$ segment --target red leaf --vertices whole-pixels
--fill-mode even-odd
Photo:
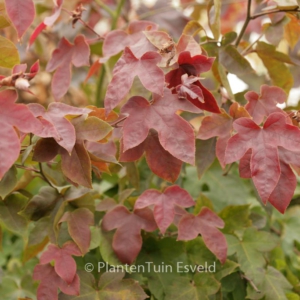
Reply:
[[[77,67],[89,65],[90,48],[85,39],[84,35],[78,35],[74,41],[74,45],[64,38],[62,38],[59,44],[57,49],[53,52],[52,57],[48,63],[46,69],[49,72],[56,71],[53,77],[52,84],[52,89],[53,95],[56,101],[62,98],[66,93],[69,87],[71,80],[71,70],[72,64]]]
[[[163,148],[176,158],[188,163],[194,164],[195,156],[195,151],[194,132],[189,123],[176,114],[179,109],[196,113],[200,111],[188,101],[180,101],[176,95],[171,94],[170,90],[166,89],[163,97],[156,96],[152,104],[149,103],[145,98],[137,96],[130,98],[128,102],[122,107],[122,113],[125,113],[129,115],[123,125],[123,141],[124,151],[135,147],[143,142],[147,137],[150,129],[155,129],[158,133],[159,141]],[[137,115],[136,111],[140,112]]]
[[[74,277],[73,281],[69,284],[64,281],[56,273],[54,269],[51,265],[47,264],[46,265],[42,264],[39,264],[35,266],[33,273],[33,279],[41,281],[39,286],[37,290],[37,300],[58,300],[57,292],[58,288],[64,293],[70,295],[79,295],[80,285],[79,278],[77,274]]]
[[[186,74],[189,76],[199,76],[201,72],[205,72],[209,70],[212,66],[214,59],[203,55],[197,55],[191,58],[191,52],[185,51],[179,54],[178,63],[174,65],[179,67],[171,71],[165,75],[165,81],[169,84],[168,87],[171,88],[175,88],[172,92],[176,93],[176,87],[181,85],[181,79],[182,75]],[[188,96],[187,99],[199,108],[205,110],[217,113],[220,113],[220,110],[216,101],[212,94],[198,81],[193,84],[194,85],[202,90],[204,101],[203,103]]]
[[[135,203],[134,209],[141,209],[149,206],[154,205],[154,212],[153,210],[155,220],[162,234],[164,234],[173,221],[175,214],[175,206],[186,207],[190,207],[196,204],[187,191],[175,185],[167,188],[162,194],[159,191],[152,189],[146,191],[141,195],[139,197]]]
[[[28,28],[32,23],[34,19],[35,15],[35,9],[34,4],[32,0],[21,0],[23,1],[15,0],[5,0],[6,10],[9,17],[17,31],[18,35],[18,38],[21,39],[23,35]]]
[[[85,108],[78,108],[74,107],[61,103],[50,103],[47,112],[42,105],[38,104],[29,104],[28,106],[31,111],[35,117],[42,117],[42,120],[46,120],[48,122],[43,122],[44,126],[44,132],[55,132],[57,135],[52,135],[60,146],[64,147],[70,154],[75,144],[76,138],[74,126],[72,124],[66,117],[68,115],[78,115],[87,114],[92,110]]]
[[[142,229],[149,232],[154,231],[157,227],[153,215],[152,211],[148,208],[136,210],[131,214],[126,207],[122,206],[117,206],[108,212],[107,212],[102,221],[102,226],[104,230],[109,231],[115,229],[117,229],[114,235],[113,242],[113,249],[121,262],[123,263],[132,264],[135,259],[140,251],[142,246],[142,242],[141,231]]]
[[[81,252],[75,243],[71,242],[66,242],[61,249],[53,243],[49,245],[47,250],[41,255],[40,260],[40,264],[45,264],[49,263],[54,260],[56,265],[54,267],[56,274],[68,284],[71,284],[74,280],[76,273],[76,263],[72,256],[73,255],[78,256],[82,256]]]
[[[150,130],[149,134],[145,140],[139,145],[124,152],[123,151],[123,143],[121,140],[120,161],[123,162],[128,162],[138,160],[142,156],[145,151],[146,154],[146,158],[148,165],[152,172],[165,180],[172,182],[176,181],[180,173],[182,162],[173,156],[167,151],[162,147],[159,141],[157,132]]]
[[[126,47],[123,54],[114,67],[112,80],[108,86],[104,102],[107,114],[121,102],[129,91],[132,85],[135,76],[138,76],[145,88],[154,93],[162,95],[164,86],[164,72],[157,65],[161,59],[161,56],[155,52],[147,52],[140,58],[135,57],[131,50],[127,47]]]
[[[44,21],[45,22],[40,23],[34,31],[32,35],[30,37],[29,43],[29,47],[31,46],[39,34],[48,26],[52,26],[55,22],[59,16],[60,14],[63,2],[63,0],[57,0],[59,1],[54,1],[55,6],[54,13],[50,16],[45,18]]]
[[[151,44],[146,38],[143,31],[150,30],[157,30],[158,26],[154,23],[149,21],[134,21],[129,24],[128,29],[128,33],[122,30],[115,30],[108,33],[105,38],[103,46],[103,54],[106,59],[117,54],[122,51],[127,47],[135,46],[139,43],[146,49],[142,55],[146,52],[151,51],[155,51],[155,48]],[[132,49],[133,53],[137,54]]]
[[[227,244],[225,236],[217,228],[224,228],[224,223],[222,219],[209,209],[205,207],[203,207],[200,212],[197,216],[191,214],[187,214],[183,216],[179,223],[178,230],[178,240],[191,240],[196,238],[200,232],[204,242],[210,251],[215,254],[221,263],[225,263],[227,255]]]
[[[259,124],[263,121],[264,117],[269,115],[274,112],[281,112],[282,110],[276,106],[279,103],[284,103],[287,98],[287,94],[280,88],[274,86],[270,87],[266,85],[262,85],[260,95],[252,91],[246,93],[245,98],[248,102],[245,107],[252,117],[255,123]]]
[[[30,111],[26,105],[22,104],[14,104],[17,98],[17,94],[15,90],[5,90],[0,93],[0,141],[1,139],[0,148],[0,181],[4,175],[10,168],[17,159],[20,153],[20,140],[17,132],[14,127],[25,133],[37,133],[41,132],[43,127],[41,123],[34,116]]]
[[[286,123],[286,116],[281,113],[272,113],[267,119],[262,128],[248,118],[241,118],[235,121],[233,125],[234,128],[238,133],[231,138],[228,143],[225,156],[225,163],[231,163],[240,159],[244,156],[249,149],[252,149],[252,154],[250,164],[251,176],[263,202],[266,203],[280,180],[281,172],[278,151],[278,146],[280,146],[287,150],[297,152],[300,148],[300,132],[298,128],[292,125]],[[288,199],[284,199],[285,204]],[[284,171],[288,174],[287,170]]]

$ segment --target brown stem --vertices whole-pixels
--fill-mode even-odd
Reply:
[[[247,280],[253,288],[257,293],[261,293],[261,292],[256,286],[252,280],[246,276],[242,274],[241,277]]]

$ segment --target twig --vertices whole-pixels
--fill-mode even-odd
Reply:
[[[255,14],[249,18],[251,19],[252,20],[253,20],[257,18],[265,15],[277,13],[284,12],[289,12],[291,13],[296,12],[300,12],[299,8],[291,10],[287,9],[280,9],[272,10],[256,14]]]
[[[226,176],[227,176],[229,172],[233,166],[233,163],[231,163],[226,171],[221,175]]]
[[[18,168],[23,169],[28,171],[32,171],[36,173],[40,173],[40,171],[34,168],[27,167],[22,165],[16,164],[14,164],[16,168]]]
[[[241,277],[247,280],[253,288],[257,293],[261,293],[261,292],[256,286],[252,280],[246,276],[242,274],[241,273]]]
[[[243,36],[250,21],[260,17],[263,16],[276,13],[285,12],[293,13],[300,12],[300,9],[297,8],[293,9],[276,9],[259,13],[255,14],[251,16],[251,4],[252,0],[248,0],[247,10],[247,14],[246,19],[243,26],[241,31],[236,41],[235,45],[238,46]]]
[[[43,164],[39,162],[39,164],[40,172],[39,172],[42,177],[43,180],[44,178],[44,181],[48,183],[51,187],[55,188],[53,185],[46,176],[43,171],[42,165]]]

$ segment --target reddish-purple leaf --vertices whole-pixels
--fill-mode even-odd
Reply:
[[[255,122],[247,118],[240,118],[233,123],[233,127],[238,133],[229,140],[226,150],[225,157],[225,163],[231,163],[240,159],[244,156],[249,149],[252,149],[252,154],[250,164],[251,176],[263,202],[266,203],[277,185],[280,178],[281,171],[277,146],[280,146],[287,150],[297,152],[300,148],[300,130],[296,127],[286,123],[287,119],[283,113],[272,113],[267,119],[262,129]]]
[[[50,103],[47,112],[42,105],[38,104],[29,104],[28,106],[31,111],[35,117],[40,117],[48,122],[44,122],[44,131],[51,132],[56,132],[56,136],[53,135],[58,144],[64,148],[70,153],[75,145],[76,137],[75,133],[75,129],[71,122],[65,117],[68,115],[78,115],[87,114],[92,110],[85,108],[78,108],[74,107],[61,103]]]
[[[55,22],[59,16],[60,14],[63,2],[63,0],[58,0],[53,2],[55,3],[54,13],[50,16],[45,18],[43,22],[38,25],[30,37],[29,43],[29,47],[30,47],[41,32],[48,26],[52,26]]]
[[[112,247],[119,259],[123,263],[132,264],[135,259],[140,251],[142,246],[142,242],[141,231],[142,229],[149,232],[154,231],[157,227],[152,212],[149,208],[145,208],[140,210],[136,210],[132,213],[124,206],[117,206],[111,210],[107,212],[102,221],[102,228],[106,231],[117,229],[114,235]]]
[[[1,141],[0,146],[0,180],[4,175],[10,168],[17,159],[20,153],[20,140],[17,132],[14,127],[18,128],[21,132],[27,133],[31,132],[37,134],[41,132],[43,128],[42,123],[38,121],[25,104],[16,104],[17,94],[15,90],[5,90],[0,93],[0,137]]]
[[[66,221],[68,225],[68,230],[70,235],[74,241],[80,249],[82,253],[82,255],[86,254],[89,250],[90,243],[91,239],[91,234],[89,226],[94,225],[94,216],[92,212],[86,208],[79,208],[71,212],[66,212],[61,219],[60,222]]]
[[[55,261],[55,265],[54,267],[55,271],[60,278],[67,283],[70,284],[74,281],[74,278],[76,274],[76,263],[72,256],[73,255],[77,256],[81,256],[82,254],[76,244],[72,242],[66,242],[61,249],[53,243],[49,245],[47,250],[41,255],[40,260],[40,264],[47,264],[51,262],[51,261]]]
[[[127,47],[135,46],[139,43],[141,43],[141,46],[147,50],[143,53],[150,51],[155,51],[155,48],[151,44],[146,38],[143,31],[152,30],[157,30],[158,26],[154,23],[149,21],[134,21],[129,24],[127,32],[120,30],[115,30],[108,33],[105,38],[103,46],[103,54],[106,59],[112,56],[117,54],[122,51]],[[141,42],[141,40],[143,40],[143,46]],[[147,44],[147,47],[144,46]]]
[[[145,88],[154,93],[162,95],[164,86],[164,72],[156,65],[161,61],[161,57],[158,53],[152,52],[147,52],[140,58],[136,58],[130,49],[126,47],[123,54],[114,67],[112,80],[108,86],[104,102],[107,114],[121,102],[129,91],[132,85],[135,76],[138,76]]]
[[[35,15],[35,9],[34,4],[32,0],[21,0],[23,1],[15,0],[5,0],[6,10],[9,17],[17,31],[18,35],[18,38],[21,39],[23,35],[28,28],[32,23],[34,19]]]
[[[57,49],[53,52],[52,57],[48,63],[46,69],[49,72],[56,71],[53,77],[52,84],[52,89],[53,95],[56,101],[60,100],[66,93],[69,87],[71,80],[71,70],[72,64],[76,67],[84,66],[89,64],[90,49],[83,35],[78,35],[74,41],[74,45],[64,38],[62,38],[59,44]]]
[[[245,94],[245,98],[249,102],[244,106],[252,117],[255,123],[259,124],[263,122],[264,118],[274,112],[281,112],[282,110],[276,106],[279,103],[283,103],[287,100],[287,95],[280,87],[273,86],[261,85],[260,95],[252,91],[250,91]]]
[[[222,219],[209,209],[207,207],[203,207],[200,212],[197,216],[191,214],[187,214],[183,216],[179,223],[178,228],[178,240],[191,240],[196,238],[200,233],[202,237],[205,244],[212,253],[214,253],[221,263],[225,263],[227,256],[227,244],[225,236],[217,228],[224,228],[224,223]]]
[[[153,210],[155,220],[162,234],[164,234],[173,221],[175,214],[174,208],[176,205],[182,207],[192,207],[195,203],[193,199],[187,191],[175,185],[167,188],[163,193],[153,189],[147,190],[142,194],[139,197],[135,203],[134,209],[141,209],[150,206],[154,205],[154,212]]]
[[[73,296],[79,295],[80,289],[80,283],[79,278],[77,274],[75,275],[73,280],[71,283],[67,283],[60,277],[56,273],[53,267],[49,264],[39,264],[35,266],[33,273],[33,279],[40,281],[39,286],[37,290],[37,300],[57,300],[58,298],[57,291],[58,293],[58,288],[64,293],[70,295],[75,295]]]
[[[178,63],[175,64],[176,69],[171,70],[170,72],[165,75],[165,81],[169,84],[168,87],[171,88],[175,88],[172,92],[176,93],[176,87],[181,85],[181,79],[184,74],[186,74],[189,76],[194,76],[196,77],[200,75],[200,73],[208,71],[212,66],[214,59],[203,55],[198,55],[191,57],[191,52],[185,51],[179,54]],[[187,99],[196,106],[201,109],[217,113],[220,113],[220,110],[216,101],[212,94],[205,88],[203,86],[199,80],[192,84],[201,89],[203,96],[204,103],[201,102],[192,98],[188,95]]]
[[[165,89],[164,97],[155,96],[152,104],[144,98],[138,96],[130,98],[128,102],[122,107],[122,112],[129,115],[125,121],[123,127],[123,141],[124,151],[135,147],[143,142],[147,137],[150,129],[155,129],[158,133],[159,141],[163,148],[176,158],[188,163],[194,164],[195,156],[195,151],[194,132],[190,124],[175,113],[179,110],[183,110],[196,113],[200,111],[188,101],[180,101],[177,96],[172,94],[169,89]],[[137,115],[136,111],[140,112]]]
[[[210,116],[205,117],[202,122],[197,138],[204,140],[210,139],[215,136],[219,136],[216,145],[216,154],[223,169],[225,166],[224,158],[228,140],[231,136],[232,126],[233,121],[241,117],[250,117],[246,110],[237,103],[233,103],[230,108],[229,115],[222,109],[220,114],[214,114]]]
[[[123,151],[123,143],[121,140],[120,158],[120,162],[128,162],[138,160],[143,154],[145,152],[148,165],[152,172],[165,180],[172,182],[176,181],[180,173],[182,163],[183,162],[173,156],[161,146],[158,138],[158,134],[154,130],[150,130],[149,134],[145,140],[139,145],[124,152]]]

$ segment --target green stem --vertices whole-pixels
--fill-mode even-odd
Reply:
[[[116,29],[117,25],[117,22],[119,17],[121,13],[122,8],[125,3],[125,0],[120,0],[117,7],[115,12],[114,15],[111,27],[111,31],[112,30]]]
[[[97,84],[96,97],[95,102],[97,107],[100,107],[101,105],[101,100],[102,88],[104,81],[106,71],[105,68],[104,63],[101,68],[101,69]]]
[[[112,10],[105,4],[100,0],[96,0],[96,3],[104,10],[113,18],[114,18],[115,14],[116,13]]]

